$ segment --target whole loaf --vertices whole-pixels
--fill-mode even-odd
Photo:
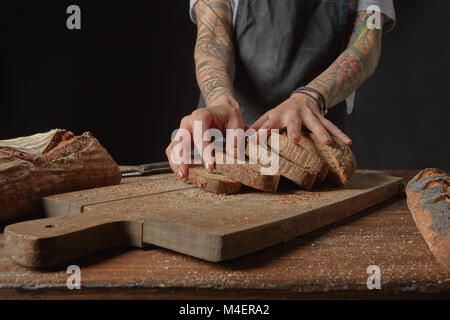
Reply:
[[[413,179],[411,179],[406,187],[407,203],[416,224],[431,251],[440,262],[450,270],[450,178],[443,170],[432,168],[421,170]]]
[[[42,197],[55,194],[111,185],[120,184],[121,176],[119,167],[104,147],[100,145],[99,141],[88,132],[78,136],[67,130],[55,129],[48,132],[7,140],[0,140],[0,221],[6,220],[27,214],[40,208]]]

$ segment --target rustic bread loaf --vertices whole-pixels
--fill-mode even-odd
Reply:
[[[446,268],[450,270],[450,178],[444,171],[432,168],[428,168],[421,171],[412,179],[408,183],[406,189],[407,203],[416,224],[431,251],[435,256]]]
[[[239,192],[241,188],[241,183],[232,180],[221,174],[216,172],[210,173],[201,165],[189,167],[189,173],[188,177],[187,182],[191,183],[200,187],[207,191],[217,194],[231,194]]]
[[[301,135],[298,144],[294,144],[288,137],[287,133],[285,132],[281,134],[273,133],[271,135],[277,135],[279,143],[277,147],[271,143],[271,139],[268,139],[268,145],[283,158],[295,164],[312,175],[316,175],[319,181],[323,181],[327,175],[328,171],[328,166],[317,151],[310,139],[304,135]]]
[[[120,183],[121,175],[119,167],[108,153],[90,133],[85,133],[80,136],[75,136],[70,131],[55,129],[48,132],[35,135],[7,140],[0,140],[0,221],[6,220],[26,214],[38,208],[41,203],[41,198],[48,195],[116,184]]]
[[[222,164],[216,162],[216,170],[220,173],[229,178],[233,180],[241,183],[247,186],[260,190],[270,192],[276,192],[280,178],[280,174],[268,175],[261,175],[261,165],[257,164],[251,164],[247,162],[244,164],[239,164],[235,162],[231,163],[226,163],[226,153],[216,153],[216,159],[220,157],[223,159]]]
[[[312,140],[316,149],[329,168],[328,175],[331,182],[340,186],[346,185],[351,177],[356,167],[356,161],[353,153],[348,146],[336,138],[332,139],[332,143],[327,145],[323,143],[312,133],[305,134]]]

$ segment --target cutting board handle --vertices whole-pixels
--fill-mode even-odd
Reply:
[[[20,264],[30,267],[42,267],[59,264],[108,248],[123,246],[132,246],[143,247],[142,238],[143,222],[137,219],[115,218],[106,213],[90,213],[89,215],[81,214],[48,218],[22,222],[10,225],[5,228],[5,250],[8,256]]]

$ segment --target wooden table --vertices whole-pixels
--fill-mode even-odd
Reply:
[[[66,285],[68,265],[38,270],[29,269],[16,264],[5,255],[3,248],[4,236],[0,233],[0,299],[41,299],[80,298],[139,299],[143,298],[158,299],[174,298],[179,299],[228,299],[340,298],[450,298],[450,273],[434,258],[416,227],[406,204],[404,194],[398,196],[339,222],[288,242],[231,261],[220,263],[210,263],[155,247],[142,250],[123,248],[109,250],[71,262],[81,268],[81,290],[69,290]],[[381,289],[368,290],[366,283],[368,277],[367,268],[372,264],[381,268]],[[390,174],[403,177],[407,182],[417,171],[389,170]]]

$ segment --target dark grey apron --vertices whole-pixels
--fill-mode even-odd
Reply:
[[[270,109],[275,107],[288,98],[290,93],[298,87],[306,85],[331,65],[334,61],[345,48],[347,40],[347,25],[350,9],[353,0],[240,0],[235,25],[235,37],[236,71],[234,86],[236,98],[240,104],[245,124],[249,125]],[[345,100],[328,111],[327,118],[345,131],[346,104]],[[205,106],[204,100],[200,96],[199,107]]]

